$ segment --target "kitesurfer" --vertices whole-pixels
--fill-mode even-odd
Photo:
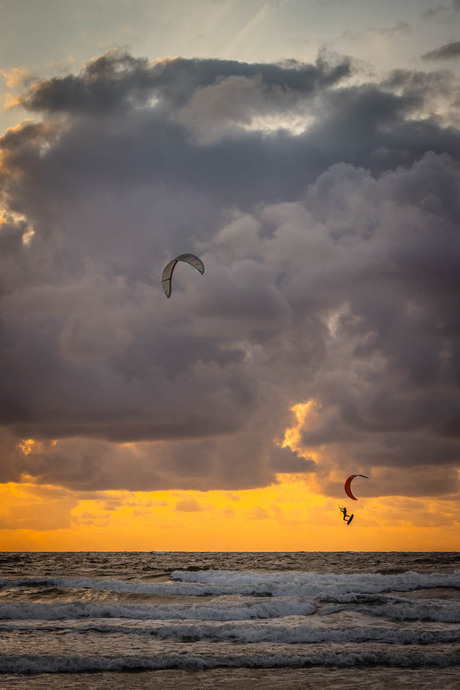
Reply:
[[[348,516],[347,509],[345,506],[338,506],[340,511],[343,513],[343,519],[345,522],[346,520],[348,525],[351,521],[353,517],[353,514],[349,515]]]

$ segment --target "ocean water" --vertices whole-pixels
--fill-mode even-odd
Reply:
[[[0,553],[0,688],[105,688],[130,690],[140,688],[248,688],[390,688],[460,688],[460,553],[331,553],[309,552],[281,553]]]

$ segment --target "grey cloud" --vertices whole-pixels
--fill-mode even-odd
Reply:
[[[356,42],[364,38],[368,39],[376,36],[378,40],[382,35],[386,39],[391,39],[401,34],[410,34],[413,30],[411,26],[406,21],[398,20],[391,26],[369,26],[359,31],[348,29],[342,32],[341,37],[346,40]]]
[[[460,56],[460,41],[455,42],[451,42],[440,47],[432,51],[426,52],[421,56],[423,60],[446,60],[456,58]]]
[[[433,17],[441,16],[452,17],[456,12],[460,11],[460,4],[459,0],[452,0],[451,5],[440,4],[432,8],[427,9],[422,15],[422,19],[430,19]]]
[[[301,457],[296,453],[287,447],[282,448],[280,447],[275,447],[271,454],[271,466],[274,472],[281,473],[304,473],[313,472],[316,466],[314,460]]]
[[[192,489],[205,491],[217,488],[246,489],[268,484],[273,480],[275,470],[270,464],[271,442],[259,431],[240,430],[235,434],[219,437],[214,429],[213,438],[181,441],[175,440],[154,443],[139,443],[134,446],[88,438],[61,439],[57,442],[43,441],[37,443],[26,456],[13,444],[13,437],[3,452],[3,481],[19,481],[24,474],[40,483],[48,484],[53,483],[82,491],[117,490],[124,489],[136,491],[168,489]],[[305,462],[301,465],[305,472]]]
[[[313,65],[257,65],[215,60],[171,60],[154,63],[113,52],[90,63],[80,75],[36,83],[23,103],[43,116],[41,124],[26,123],[3,136],[0,176],[4,222],[0,230],[0,382],[0,419],[4,432],[0,481],[18,481],[27,474],[38,481],[90,492],[108,489],[239,489],[267,485],[283,472],[315,472],[325,478],[330,470],[355,470],[355,466],[418,468],[437,464],[442,484],[458,461],[460,427],[459,262],[460,137],[457,128],[437,117],[420,114],[439,96],[456,106],[456,81],[445,73],[393,72],[381,84],[342,85],[351,68],[346,60],[329,63],[324,55]],[[320,452],[317,464],[279,446],[292,422],[291,406],[313,398],[319,403],[315,424],[308,418],[302,431],[303,456]],[[187,250],[202,256],[206,273],[178,271],[171,300],[166,300],[160,284],[161,269],[171,257]],[[288,118],[280,130],[257,129],[257,120],[269,114]],[[305,129],[295,134],[289,128],[290,115],[305,116]],[[17,445],[23,437],[39,441],[26,456]],[[410,491],[425,490],[421,473]],[[389,478],[383,491],[398,491]],[[196,129],[201,112],[207,127]]]
[[[439,15],[445,13],[448,9],[447,7],[442,5],[438,5],[438,6],[431,8],[427,9],[422,15],[422,19],[431,19],[431,18]]]
[[[144,105],[153,95],[164,99],[171,106],[185,103],[196,89],[208,87],[228,78],[233,79],[259,77],[268,88],[292,89],[304,93],[312,93],[315,89],[333,85],[351,73],[350,60],[344,59],[333,65],[321,55],[315,65],[306,65],[291,59],[280,64],[246,63],[228,60],[171,58],[150,63],[145,59],[139,59],[119,51],[112,51],[88,63],[78,76],[56,77],[48,81],[37,82],[22,99],[22,105],[30,110],[57,113],[65,112],[99,114],[105,117],[111,113]]]
[[[398,19],[393,26],[389,27],[371,27],[371,32],[382,35],[390,38],[398,34],[407,34],[411,33],[412,29],[410,25],[405,21]]]
[[[175,508],[176,511],[187,512],[199,512],[203,510],[200,504],[194,499],[182,499],[176,503]]]
[[[200,80],[199,88],[190,90],[187,100],[176,108],[131,108],[129,117],[116,111],[105,115],[101,122],[91,116],[75,119],[72,127],[62,130],[58,146],[52,146],[54,131],[42,142],[50,147],[45,156],[37,143],[33,145],[24,138],[22,131],[10,134],[6,154],[9,167],[20,166],[25,157],[30,158],[30,166],[40,165],[41,176],[25,177],[22,193],[28,195],[28,214],[35,210],[47,232],[55,223],[50,210],[56,207],[56,191],[62,202],[71,200],[77,207],[83,197],[82,212],[94,193],[94,212],[104,217],[109,211],[100,198],[101,187],[123,191],[124,201],[119,203],[118,224],[129,223],[133,212],[137,214],[138,222],[132,230],[145,245],[144,257],[153,249],[154,239],[149,231],[153,221],[171,223],[171,204],[175,215],[186,203],[201,206],[203,217],[193,233],[200,234],[200,226],[213,221],[212,216],[223,206],[235,204],[246,207],[275,198],[294,200],[300,197],[307,183],[314,181],[319,173],[339,160],[372,167],[376,173],[391,165],[411,163],[428,149],[459,151],[458,133],[441,128],[433,122],[407,120],[411,110],[433,97],[440,80],[435,78],[418,89],[406,74],[403,95],[396,95],[393,89],[401,89],[402,77],[382,90],[375,86],[330,89],[322,87],[305,110],[305,115],[314,119],[303,135],[294,137],[285,131],[275,132],[270,136],[258,131],[235,130],[234,104],[222,103],[223,115],[206,115],[202,127],[206,124],[212,133],[217,126],[219,135],[214,145],[201,146],[188,140],[188,132],[179,124],[185,108],[205,108],[206,101],[199,106],[204,80]],[[124,271],[128,270],[132,243],[124,239],[120,228],[120,255],[112,258]],[[137,200],[145,206],[150,200],[151,212],[148,225],[135,206]],[[292,107],[294,85],[285,92],[286,108]],[[393,152],[385,161],[375,156],[378,149]],[[86,241],[102,243],[102,237],[93,234]],[[223,67],[218,61],[214,61],[214,78]],[[168,203],[170,197],[182,200],[180,205]],[[444,86],[455,94],[456,83]],[[171,232],[185,232],[183,227],[167,229]],[[185,225],[186,219],[175,218],[175,223]],[[277,90],[277,109],[283,92]],[[84,217],[78,220],[83,227],[88,223]],[[47,198],[53,189],[54,199]],[[226,138],[225,133],[232,133],[231,139]],[[32,199],[36,209],[30,208]],[[243,100],[241,109],[247,108]]]
[[[354,259],[348,256],[346,269],[353,271],[354,288],[342,290],[347,300],[334,324],[335,356],[328,371],[323,369],[314,387],[326,405],[320,423],[304,431],[303,442],[307,449],[330,443],[331,462],[342,463],[352,472],[354,463],[393,465],[407,467],[433,463],[433,457],[441,465],[457,466],[460,458],[460,420],[457,389],[459,362],[451,337],[457,321],[453,299],[460,289],[456,267],[458,260],[458,169],[447,159],[429,155],[411,170],[388,174],[377,182],[363,175],[367,192],[361,185],[361,198],[350,196],[350,189],[342,178],[346,170],[336,170],[339,195],[331,198],[342,214],[343,232],[333,231],[339,242],[353,247]],[[394,205],[392,211],[387,205],[385,221],[379,214],[390,198]],[[314,197],[311,190],[309,207],[314,209],[319,200]],[[355,223],[349,223],[347,207],[352,207]],[[332,225],[334,214],[329,213],[328,224]],[[350,177],[356,179],[356,171],[349,170]]]

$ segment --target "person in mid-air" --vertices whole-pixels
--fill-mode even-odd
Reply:
[[[339,506],[339,510],[343,513],[343,520],[347,520],[350,516],[347,513],[347,508],[344,506]]]
[[[348,515],[346,506],[338,506],[340,511],[343,513],[343,520],[348,522],[347,523],[348,525],[354,515]]]

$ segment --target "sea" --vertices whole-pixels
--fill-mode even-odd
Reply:
[[[0,553],[0,688],[94,689],[135,690],[139,688],[184,689],[232,688],[238,690],[308,688],[330,689],[460,688],[460,552],[294,552],[286,553],[124,552]]]

